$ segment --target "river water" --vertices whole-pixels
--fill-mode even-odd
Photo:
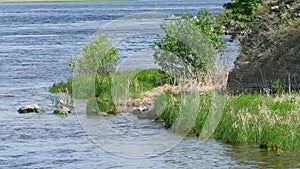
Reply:
[[[156,34],[161,32],[158,25],[168,16],[186,13],[193,14],[199,9],[208,8],[211,13],[219,13],[222,9],[222,4],[227,1],[176,1],[172,0],[164,1],[140,1],[101,3],[94,2],[84,3],[50,3],[0,4],[0,134],[0,168],[159,168],[287,168],[285,167],[300,168],[299,154],[283,154],[277,157],[275,152],[266,152],[258,149],[256,145],[228,145],[216,140],[199,141],[196,137],[180,138],[165,130],[161,124],[145,120],[137,120],[132,114],[104,117],[86,117],[84,113],[77,113],[67,116],[56,116],[52,114],[53,108],[52,100],[57,96],[49,93],[48,89],[53,83],[68,79],[73,74],[68,66],[69,58],[76,55],[81,46],[87,42],[93,33],[100,32],[108,36],[120,51],[120,68],[128,69],[133,68],[148,68],[155,67],[149,46],[157,38]],[[42,114],[31,114],[21,115],[16,112],[21,106],[33,103],[40,105],[46,112]],[[123,137],[109,134],[99,122],[104,121],[110,125],[114,132],[134,138],[129,144],[124,142]],[[235,55],[238,48],[235,42],[228,44],[227,56]],[[162,149],[154,149],[162,143],[171,143]],[[162,140],[155,140],[154,133],[160,133]],[[228,65],[232,66],[234,56],[226,60]],[[147,139],[141,144],[140,136]],[[178,139],[176,142],[169,141]]]

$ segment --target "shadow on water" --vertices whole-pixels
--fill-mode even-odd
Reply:
[[[270,150],[270,151],[264,149],[260,149],[258,144],[251,144],[247,145],[232,145],[230,150],[225,153],[230,156],[237,162],[239,166],[248,166],[245,168],[296,168],[300,168],[300,154],[296,153],[280,152]]]

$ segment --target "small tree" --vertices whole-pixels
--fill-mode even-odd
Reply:
[[[70,65],[75,73],[79,74],[100,73],[109,73],[113,71],[115,65],[118,61],[117,54],[118,56],[118,49],[114,48],[110,41],[104,36],[100,34],[97,34],[93,35],[90,42],[84,46],[82,48],[79,52],[77,56],[76,56],[70,60]]]
[[[250,31],[250,25],[255,18],[256,17],[258,4],[262,2],[262,0],[232,0],[231,2],[224,4],[225,11],[220,14],[219,18],[222,23],[233,37],[233,38],[240,35],[244,35],[246,33]]]
[[[159,41],[155,41],[153,47],[155,51],[154,57],[159,66],[164,70],[170,73],[172,73],[175,78],[181,76],[194,78],[198,78],[199,73],[205,73],[208,69],[208,68],[214,64],[214,55],[217,49],[223,48],[224,42],[221,38],[223,31],[221,25],[219,25],[215,17],[211,15],[209,15],[207,10],[203,11],[199,11],[191,20],[188,15],[184,15],[182,19],[180,19],[173,21],[169,24],[164,23],[161,27],[164,31],[165,35]]]

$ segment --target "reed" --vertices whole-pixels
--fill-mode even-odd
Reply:
[[[226,104],[222,112],[222,117],[212,136],[214,138],[222,140],[228,143],[255,143],[260,144],[262,148],[281,150],[300,150],[300,130],[299,126],[300,122],[300,94],[286,94],[278,96],[255,94],[247,94],[238,96],[226,95]],[[212,99],[211,94],[201,95],[200,97],[198,114],[195,122],[190,132],[194,132],[198,136],[201,132],[209,114],[211,113]],[[165,121],[168,127],[172,127],[172,123],[176,121],[179,113],[180,108],[175,107],[181,104],[182,100],[176,99],[176,103],[170,102],[166,106],[165,110],[161,116],[161,120]],[[183,128],[190,124],[181,123]],[[178,98],[178,96],[167,96],[170,97]]]

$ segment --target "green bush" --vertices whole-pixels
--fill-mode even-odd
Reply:
[[[169,24],[164,23],[161,26],[164,31],[165,35],[159,40],[154,42],[153,48],[155,49],[154,57],[159,66],[164,70],[168,72],[172,72],[175,77],[179,75],[184,73],[192,76],[194,75],[198,75],[199,72],[206,72],[208,68],[214,64],[214,55],[218,49],[223,47],[224,43],[220,36],[223,34],[222,28],[218,23],[215,16],[209,15],[207,10],[203,11],[199,11],[192,19],[187,15],[185,15],[180,19],[173,21]]]
[[[262,0],[232,0],[231,2],[224,4],[225,11],[224,11],[219,15],[219,19],[221,23],[225,26],[226,30],[230,30],[233,32],[230,32],[233,37],[240,35],[242,35],[250,30],[250,25],[251,23],[254,19],[256,17],[258,4],[260,4]]]
[[[80,74],[86,74],[109,73],[113,71],[114,67],[114,66],[118,61],[117,54],[118,56],[118,49],[114,48],[110,41],[104,36],[100,34],[96,34],[94,35],[93,35],[90,42],[82,47],[77,56],[76,56],[70,60],[70,65],[75,73]]]
[[[231,15],[230,18],[236,21],[242,22],[246,22],[250,23],[255,18],[257,9],[257,4],[261,2],[261,0],[231,0],[233,1],[225,4],[224,3],[224,8],[231,11]]]

